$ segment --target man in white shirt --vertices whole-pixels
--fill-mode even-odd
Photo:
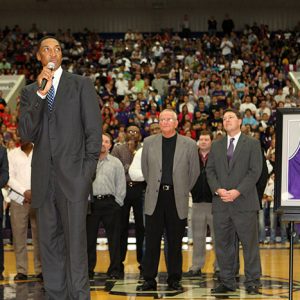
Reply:
[[[129,85],[128,86],[128,81],[124,79],[124,77],[123,73],[119,73],[121,74],[118,74],[118,79],[117,79],[115,84],[117,96],[118,102],[122,101],[123,100],[125,95],[128,93],[128,89]]]
[[[255,115],[257,110],[257,108],[255,104],[251,101],[251,97],[248,95],[246,96],[245,97],[245,102],[242,103],[239,110],[243,115],[244,113],[247,109],[250,109],[253,115]]]
[[[222,41],[220,46],[222,53],[222,55],[226,58],[230,58],[232,53],[232,49],[234,48],[233,43],[225,36]]]
[[[16,193],[23,196],[23,203],[17,203],[11,196],[11,204],[10,208],[11,216],[11,221],[13,236],[13,243],[16,260],[17,275],[14,278],[14,280],[27,280],[28,268],[27,245],[26,245],[28,226],[28,220],[30,220],[34,250],[34,267],[36,275],[36,278],[42,279],[40,255],[39,250],[36,216],[36,209],[31,207],[31,166],[33,143],[22,143],[21,147],[15,148],[8,153],[9,171],[9,179],[8,186]]]
[[[161,58],[164,52],[164,49],[163,48],[157,40],[154,47],[153,45],[152,49],[153,57],[155,61],[159,61]]]

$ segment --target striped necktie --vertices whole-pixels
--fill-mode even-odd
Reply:
[[[55,92],[53,84],[48,92],[47,96],[47,100],[48,106],[50,112],[52,111],[55,97]]]

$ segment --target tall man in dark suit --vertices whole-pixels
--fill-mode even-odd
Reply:
[[[1,190],[7,183],[9,179],[9,170],[6,147],[5,149],[1,144],[0,147],[0,280],[4,280],[3,274],[2,274],[4,270],[4,259],[3,238],[3,230],[2,226],[3,216],[3,196]]]
[[[77,299],[90,299],[87,261],[86,226],[87,202],[101,147],[101,118],[95,90],[90,79],[64,72],[61,67],[62,53],[59,41],[52,37],[45,37],[38,44],[37,60],[41,62],[43,68],[36,82],[24,88],[21,98],[21,109],[19,130],[22,140],[34,143],[32,163],[32,207],[38,208],[37,214],[39,226],[39,234],[44,282],[48,299],[66,300]],[[47,83],[44,89],[40,88],[43,78],[47,79]],[[47,66],[49,62],[54,63],[54,69],[50,70]]]
[[[213,193],[213,221],[215,233],[216,254],[220,269],[220,285],[213,289],[211,293],[224,293],[230,291],[235,291],[236,287],[235,272],[236,274],[236,234],[241,242],[243,249],[245,268],[245,285],[248,294],[257,294],[260,283],[261,270],[258,237],[258,224],[257,214],[260,206],[256,188],[256,184],[260,176],[262,168],[262,158],[260,145],[258,141],[241,133],[240,127],[242,122],[242,118],[239,112],[229,109],[225,111],[223,118],[223,124],[228,136],[213,143],[208,160],[206,169],[208,182]]]
[[[168,245],[168,253],[167,257],[168,265],[168,288],[172,290],[183,290],[180,282],[182,274],[182,255],[181,248],[188,212],[188,201],[189,193],[198,178],[200,171],[198,153],[196,143],[191,139],[177,134],[176,130],[178,123],[176,113],[168,108],[161,112],[159,121],[160,123],[161,134],[156,134],[145,139],[142,154],[142,171],[147,184],[145,199],[145,213],[146,249],[143,264],[145,282],[136,289],[142,291],[156,290],[157,284],[155,279],[157,273],[160,256],[160,249],[161,239],[165,229]]]

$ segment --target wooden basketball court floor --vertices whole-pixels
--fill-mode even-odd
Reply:
[[[288,290],[289,286],[288,280],[289,268],[289,244],[283,244],[265,245],[261,246],[262,274],[262,287],[258,296],[247,295],[243,286],[243,265],[242,252],[240,249],[241,265],[240,287],[236,292],[225,294],[215,295],[211,295],[210,290],[217,283],[212,276],[213,270],[212,266],[214,258],[213,252],[208,244],[206,263],[203,269],[203,274],[202,278],[183,278],[182,283],[184,291],[179,293],[167,290],[165,267],[163,251],[161,257],[158,279],[158,292],[136,292],[136,287],[139,282],[138,278],[139,274],[135,258],[135,250],[129,250],[126,261],[125,276],[124,280],[107,280],[105,275],[109,262],[109,256],[106,246],[100,247],[102,249],[98,251],[98,257],[95,280],[90,282],[91,288],[91,300],[121,300],[125,299],[132,300],[136,299],[140,300],[163,299],[253,299],[289,299],[289,294]],[[35,300],[45,300],[42,282],[36,281],[32,275],[28,280],[16,282],[12,279],[16,273],[15,260],[14,253],[12,247],[5,245],[5,270],[4,272],[5,280],[0,283],[0,299]],[[294,258],[294,283],[293,300],[300,300],[300,245],[295,245]],[[192,246],[183,245],[183,271],[186,272],[191,263],[192,257]],[[33,252],[29,245],[29,274],[33,275]]]

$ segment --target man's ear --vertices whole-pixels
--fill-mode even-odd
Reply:
[[[39,62],[40,60],[41,62],[41,57],[38,51],[36,54],[36,57]]]

